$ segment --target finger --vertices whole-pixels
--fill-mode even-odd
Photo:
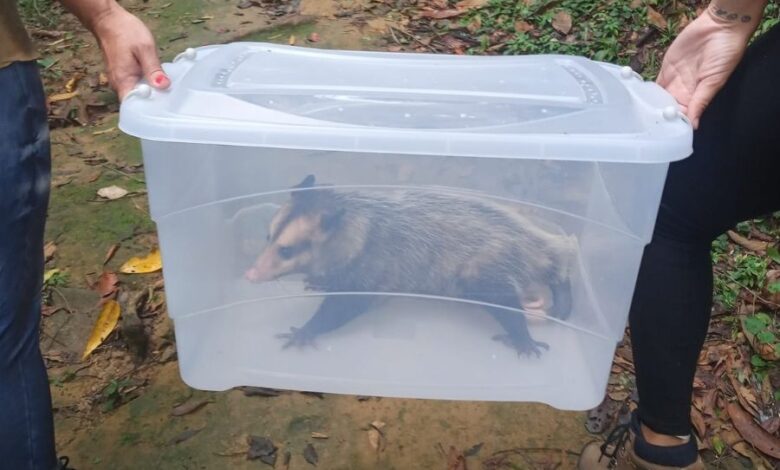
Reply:
[[[658,75],[656,79],[656,83],[663,88],[667,88],[671,81],[672,77],[668,63],[664,60]]]
[[[686,114],[693,125],[694,129],[698,128],[700,118],[706,108],[710,103],[717,92],[721,85],[720,81],[716,80],[703,80],[695,89],[688,105]]]
[[[153,42],[142,45],[139,49],[136,56],[140,64],[145,78],[154,88],[163,89],[170,87],[170,80],[162,69],[156,49]]]
[[[120,101],[123,101],[126,95],[131,91],[138,81],[139,77],[135,76],[126,75],[120,78],[112,75],[112,79],[111,81]]]

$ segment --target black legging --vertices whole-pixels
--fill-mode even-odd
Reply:
[[[671,165],[662,199],[653,240],[645,250],[630,314],[630,326],[640,402],[639,418],[655,432],[673,435],[685,435],[691,432],[690,417],[692,386],[698,357],[706,335],[711,311],[713,282],[710,249],[714,239],[739,222],[764,215],[780,209],[780,25],[760,38],[750,47],[738,68],[702,116],[699,129],[694,136],[694,154],[687,159]]]

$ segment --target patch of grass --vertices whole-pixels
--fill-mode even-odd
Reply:
[[[506,46],[502,51],[506,54],[534,54],[559,53],[585,56],[596,60],[627,65],[638,52],[637,43],[640,36],[656,28],[648,20],[648,9],[652,8],[663,15],[667,22],[666,29],[660,30],[656,29],[648,39],[641,62],[644,66],[642,73],[645,79],[654,79],[662,62],[663,53],[676,37],[680,24],[686,17],[692,21],[697,13],[691,6],[669,0],[644,0],[637,5],[631,0],[616,0],[609,2],[594,0],[537,0],[529,3],[515,0],[491,0],[488,5],[465,16],[461,21],[461,26],[467,27],[480,42],[478,46],[471,48],[469,52],[477,54],[485,53],[491,44],[491,36],[497,34],[507,35]],[[780,22],[780,5],[771,1],[765,11],[764,18],[755,35],[763,34]],[[572,19],[572,29],[567,35],[553,29],[553,18],[561,12],[568,13]],[[526,23],[534,28],[530,31],[517,30],[516,24]]]
[[[780,23],[780,5],[776,2],[769,2],[764,12],[764,16],[761,24],[758,29],[756,33],[756,37],[766,32],[772,28]]]
[[[19,12],[25,24],[29,26],[38,26],[44,28],[50,28],[54,27],[58,24],[63,11],[59,4],[51,0],[19,0],[18,3]]]
[[[323,416],[315,415],[305,415],[301,416],[298,416],[291,419],[287,426],[287,433],[292,434],[308,433],[319,430],[325,424],[326,420]]]
[[[132,382],[127,379],[118,380],[112,379],[102,392],[103,404],[103,411],[110,411],[116,408],[122,403],[124,391]]]
[[[130,432],[125,432],[120,436],[119,441],[120,445],[125,446],[131,446],[136,444],[139,442],[141,435],[140,433]]]
[[[647,20],[648,3],[658,10],[663,10],[668,2],[649,1],[633,8],[630,1],[624,0],[609,2],[594,0],[564,0],[560,2],[535,2],[529,5],[512,0],[493,0],[488,6],[464,18],[463,25],[478,24],[475,34],[482,42],[482,46],[474,48],[472,52],[484,53],[491,34],[500,31],[510,36],[505,50],[506,54],[528,54],[555,53],[580,55],[607,62],[627,64],[636,52],[634,45],[638,36],[650,26]],[[666,31],[659,32],[655,41],[656,47],[650,48],[646,64],[655,69],[661,63],[655,55],[671,42],[677,27],[676,20],[670,19]],[[571,15],[573,27],[566,36],[553,28],[553,19],[560,11]],[[533,30],[526,32],[517,32],[515,24],[521,21],[533,26]],[[553,4],[549,9],[544,6]]]
[[[76,377],[76,373],[70,370],[66,370],[64,373],[59,376],[55,377],[49,377],[49,383],[56,387],[63,387],[64,384],[71,381]]]
[[[753,289],[758,289],[762,288],[765,282],[767,269],[767,258],[753,254],[739,253],[734,256],[734,261],[735,265],[730,277],[743,286]]]
[[[96,195],[97,190],[102,187],[116,184],[130,191],[138,191],[145,187],[140,183],[106,172],[98,182],[82,185],[73,183],[57,189],[52,194],[47,230],[53,235],[61,234],[76,241],[90,240],[94,244],[101,242],[115,243],[139,233],[154,232],[154,226],[147,213],[141,211],[134,206],[131,196],[113,201],[101,201]]]

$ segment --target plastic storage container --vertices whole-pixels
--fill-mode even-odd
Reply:
[[[562,409],[588,409],[602,400],[616,344],[622,337],[643,249],[651,237],[668,164],[691,153],[692,130],[668,94],[628,69],[569,56],[483,57],[328,51],[251,42],[187,50],[164,68],[174,81],[171,89],[160,93],[140,84],[121,105],[120,129],[141,138],[152,214],[159,230],[169,313],[174,322],[182,379],[197,389],[221,390],[243,385],[395,397],[543,402]]]

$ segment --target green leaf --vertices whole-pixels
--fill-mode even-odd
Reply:
[[[744,322],[744,326],[747,331],[751,334],[756,335],[760,332],[766,329],[767,323],[760,318],[756,315],[745,318]]]
[[[774,398],[776,402],[779,401],[780,401],[780,390],[776,390],[775,392],[774,390]]]
[[[776,293],[780,292],[780,281],[774,281],[767,286],[767,290],[771,293]]]
[[[771,318],[768,314],[761,312],[758,313],[754,316],[759,319],[763,322],[768,326],[772,323],[772,316]]]
[[[756,333],[756,337],[761,343],[770,344],[774,344],[776,341],[775,335],[771,332],[766,330],[762,331],[760,331],[757,335]]]
[[[778,250],[777,246],[773,245],[768,247],[766,252],[770,259],[776,263],[780,263],[780,250]]]
[[[56,60],[50,57],[45,57],[47,58],[38,59],[37,62],[39,66],[43,68],[47,68],[51,67],[55,62],[56,64]]]
[[[610,52],[606,50],[600,50],[594,55],[593,60],[598,61],[604,61],[607,56]]]
[[[722,455],[724,452],[726,447],[724,442],[722,440],[718,435],[714,435],[711,440],[713,447],[713,449],[717,455]]]
[[[767,364],[767,362],[757,355],[753,355],[751,358],[751,364],[755,367],[765,367]]]

